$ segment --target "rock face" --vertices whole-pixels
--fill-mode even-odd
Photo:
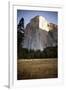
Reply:
[[[24,40],[22,44],[23,48],[26,48],[36,50],[41,50],[41,51],[45,48],[51,46],[49,47],[53,46],[52,47],[57,45],[57,25],[51,23],[47,23],[49,22],[43,17],[41,16],[37,16],[35,17],[32,19],[31,19],[30,23],[27,24],[24,35]]]
[[[32,28],[37,29],[41,29],[47,31],[49,31],[48,27],[46,26],[48,26],[48,22],[47,21],[44,17],[40,16],[38,16],[34,17],[33,19],[31,19],[30,23]]]

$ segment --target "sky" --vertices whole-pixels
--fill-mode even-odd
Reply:
[[[58,12],[50,11],[42,11],[28,10],[17,10],[17,25],[22,17],[24,18],[24,22],[25,26],[26,28],[26,26],[30,21],[33,17],[37,16],[37,15],[45,17],[47,21],[51,23],[58,24]]]

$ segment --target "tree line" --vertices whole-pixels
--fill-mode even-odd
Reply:
[[[46,58],[57,58],[58,55],[57,54],[58,50],[57,52],[57,46],[55,47],[48,47],[42,51],[38,50],[34,51],[36,50],[29,50],[26,48],[20,48],[19,52],[17,52],[18,56],[17,54],[19,60],[20,59],[33,59]]]

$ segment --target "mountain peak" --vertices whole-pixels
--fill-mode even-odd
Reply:
[[[48,21],[44,18],[46,17],[41,16],[37,15],[39,16],[36,16],[30,20],[31,26],[36,29],[36,28],[41,29],[47,31],[49,31],[48,25]]]

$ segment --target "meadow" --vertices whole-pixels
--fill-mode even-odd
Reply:
[[[45,78],[43,79],[48,78],[57,78],[58,76],[58,62],[57,58],[49,58],[47,59],[21,59],[17,60],[17,79],[20,80],[24,79],[22,80],[27,79],[40,79]]]

